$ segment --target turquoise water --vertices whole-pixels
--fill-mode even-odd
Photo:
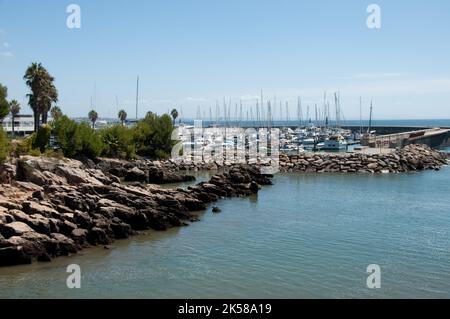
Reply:
[[[442,171],[380,176],[369,175],[277,175],[274,180],[275,185],[263,188],[258,197],[222,200],[218,204],[222,209],[222,214],[203,213],[200,222],[166,232],[153,232],[115,243],[113,249],[94,248],[83,251],[77,256],[60,258],[50,263],[4,268],[0,268],[0,297],[119,298],[358,298],[450,298],[450,171],[450,167],[445,167]],[[70,290],[66,286],[66,266],[73,263],[79,264],[82,270],[81,289]],[[366,266],[377,263],[381,268],[381,289],[370,290],[366,286]]]

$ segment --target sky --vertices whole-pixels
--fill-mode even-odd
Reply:
[[[8,87],[9,98],[21,101],[23,113],[30,113],[26,97],[28,90],[22,78],[26,69],[33,61],[41,62],[55,78],[55,84],[59,92],[59,106],[69,116],[86,116],[92,105],[102,117],[116,117],[119,109],[125,109],[131,119],[135,116],[136,77],[140,77],[139,117],[150,111],[162,113],[176,107],[186,119],[200,114],[209,118],[210,106],[215,114],[216,101],[233,105],[242,101],[244,116],[255,105],[262,89],[265,100],[278,100],[272,111],[274,118],[280,117],[278,102],[282,101],[284,117],[286,101],[292,118],[297,114],[297,97],[301,95],[303,107],[323,104],[324,91],[333,106],[333,92],[340,91],[342,111],[345,119],[360,119],[359,100],[362,96],[362,117],[368,117],[370,101],[374,100],[374,119],[450,119],[450,0],[344,0],[163,0],[0,0],[0,83]],[[70,14],[65,11],[72,2],[81,7],[81,29],[68,29],[66,21]],[[370,29],[367,25],[369,4],[378,4],[381,9],[381,29]]]

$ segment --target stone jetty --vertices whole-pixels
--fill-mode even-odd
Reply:
[[[447,154],[433,149],[425,145],[417,145],[411,144],[402,149],[394,151],[390,153],[376,154],[368,154],[356,152],[348,153],[305,153],[293,156],[280,155],[280,171],[285,172],[329,173],[397,173],[418,171],[425,170],[439,170],[442,166],[447,164]]]

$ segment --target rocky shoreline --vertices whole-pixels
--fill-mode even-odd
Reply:
[[[40,157],[24,157],[11,163],[0,165],[0,266],[28,264],[35,260],[48,261],[58,256],[74,254],[85,247],[110,244],[116,239],[127,238],[137,232],[148,229],[159,230],[182,226],[198,220],[197,212],[205,210],[209,204],[225,197],[248,196],[256,194],[262,185],[272,185],[270,176],[261,175],[258,165],[234,165],[230,163],[218,163],[194,165],[172,161],[156,161],[140,160],[131,162],[113,159],[75,160]],[[376,154],[370,155],[358,153],[332,154],[317,153],[292,156],[280,155],[280,168],[281,172],[382,173],[399,173],[430,169],[437,170],[447,163],[448,154],[443,153],[422,145],[411,145],[388,154]],[[174,183],[196,180],[187,171],[203,170],[224,170],[207,181],[186,188],[164,189],[154,184]],[[220,212],[220,208],[214,207],[214,212]]]
[[[183,226],[198,220],[196,212],[205,210],[208,204],[224,197],[249,196],[257,193],[262,185],[271,185],[270,179],[260,174],[258,167],[242,166],[229,168],[227,172],[215,175],[207,182],[203,182],[185,189],[163,189],[155,185],[144,183],[123,184],[118,177],[94,168],[87,168],[85,164],[74,160],[61,160],[46,158],[24,158],[17,162],[16,173],[11,184],[0,185],[0,266],[5,266],[30,263],[34,260],[47,261],[59,256],[73,254],[86,247],[100,245],[109,245],[116,239],[127,238],[139,231],[148,229],[163,230],[173,227]]]

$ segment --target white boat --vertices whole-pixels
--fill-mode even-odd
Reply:
[[[331,136],[325,140],[324,145],[322,149],[325,150],[339,150],[346,149],[347,147],[347,141],[340,135],[333,135]]]

